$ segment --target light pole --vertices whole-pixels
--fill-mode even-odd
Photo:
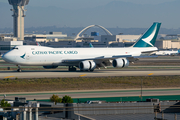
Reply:
[[[143,83],[143,79],[141,79],[141,103],[142,101],[142,91]],[[154,75],[152,74],[154,73],[150,73],[150,74],[147,75],[149,76]]]
[[[4,101],[6,97],[6,94],[4,94]]]
[[[142,91],[143,79],[141,79],[141,103],[142,101]]]

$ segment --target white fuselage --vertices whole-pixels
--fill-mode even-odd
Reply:
[[[47,66],[53,65],[62,66],[68,66],[72,64],[74,65],[73,61],[79,60],[79,61],[88,60],[93,60],[97,63],[103,61],[96,61],[96,58],[108,59],[110,60],[111,58],[114,59],[113,56],[125,56],[129,55],[133,57],[142,55],[142,52],[154,51],[158,49],[155,47],[142,47],[138,48],[134,47],[120,48],[54,48],[39,46],[31,46],[27,45],[29,46],[16,46],[15,49],[12,50],[3,55],[3,59],[8,62],[13,64],[20,65],[28,65]],[[71,60],[72,60],[72,62],[67,62]],[[76,62],[76,64],[75,67],[77,64]]]

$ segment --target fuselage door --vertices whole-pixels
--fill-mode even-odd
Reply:
[[[30,52],[26,53],[26,60],[29,60],[30,58],[30,53],[28,53]]]

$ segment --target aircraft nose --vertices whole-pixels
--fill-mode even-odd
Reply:
[[[7,56],[6,53],[2,55],[2,58],[5,62],[7,60]]]
[[[9,53],[6,53],[2,55],[2,59],[7,62],[12,62],[12,57],[13,56],[9,55]]]

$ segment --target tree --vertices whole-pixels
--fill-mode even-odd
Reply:
[[[11,103],[10,105],[7,101],[4,100],[6,99],[3,99],[0,104],[1,106],[2,107],[6,107],[4,108],[8,107],[11,107]]]
[[[65,95],[62,99],[62,103],[73,103],[73,99],[69,96]]]
[[[50,101],[55,102],[55,104],[63,102],[62,101],[62,99],[58,97],[58,96],[53,94],[53,95],[54,96],[50,97]]]

